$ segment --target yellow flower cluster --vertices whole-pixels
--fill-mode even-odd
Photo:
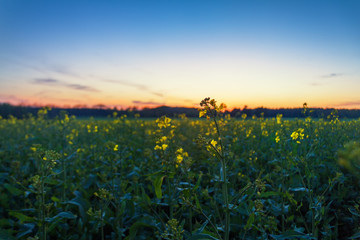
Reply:
[[[180,148],[175,152],[176,156],[176,169],[183,161],[184,157],[188,157],[189,156],[187,152],[183,152],[185,151],[181,148]]]
[[[95,196],[100,198],[101,199],[113,199],[113,195],[106,189],[102,188],[100,188],[98,192],[94,192],[94,194]]]
[[[304,129],[302,128],[300,128],[298,129],[292,133],[290,137],[295,141],[296,141],[296,143],[300,144],[300,140],[303,140],[305,135],[304,134]]]
[[[275,134],[276,135],[275,140],[275,141],[277,144],[280,140],[279,133],[277,130]]]
[[[216,157],[216,153],[217,151],[220,155],[221,153],[221,147],[216,140],[211,140],[206,147],[208,151],[212,153],[214,157],[215,155]]]
[[[170,122],[171,124],[171,119],[165,116],[162,117],[156,120],[156,122],[157,124],[160,129],[164,127],[165,128],[169,127],[171,125]]]
[[[167,138],[168,137],[164,136],[159,139],[161,140],[156,141],[156,145],[157,144],[154,148],[154,150],[161,150],[165,151],[167,149],[168,145],[167,143],[166,145],[167,139]]]
[[[226,107],[227,106],[223,103],[222,103],[218,106],[215,99],[205,98],[200,102],[200,106],[203,108],[198,109],[199,113],[199,118],[203,117],[204,116],[208,113],[211,115],[216,113],[217,112],[222,112]]]
[[[114,151],[118,151],[118,147],[120,147],[116,144],[113,149]]]
[[[87,128],[88,133],[95,132],[95,133],[98,132],[98,126],[94,126],[93,129],[91,124],[89,124],[88,123]]]

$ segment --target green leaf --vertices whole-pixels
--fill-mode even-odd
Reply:
[[[28,234],[32,233],[33,229],[35,228],[35,224],[31,223],[26,223],[28,224],[23,224],[20,229],[22,231],[18,233],[16,237],[19,239],[20,238]]]
[[[353,236],[352,236],[347,239],[359,239],[360,237],[360,232],[355,233]]]
[[[310,236],[310,235],[300,232],[293,230],[285,232],[280,235],[272,235],[270,234],[271,237],[277,240],[281,240],[296,239],[317,239],[315,238]]]
[[[250,229],[255,220],[255,213],[251,213],[251,215],[250,215],[245,227],[246,230]]]
[[[53,197],[52,195],[51,200],[55,202],[60,202],[60,199],[54,196]]]
[[[47,230],[48,233],[51,233],[55,228],[62,220],[62,218],[57,218],[56,220],[52,222]]]
[[[72,204],[78,206],[79,211],[82,218],[85,219],[87,218],[87,216],[85,212],[85,209],[88,209],[89,207],[87,203],[82,196],[82,194],[78,191],[74,191],[74,194],[76,197],[64,203]]]
[[[162,192],[161,188],[163,180],[165,176],[156,176],[155,180],[154,178],[153,180],[153,184],[155,189],[156,197],[159,199],[163,198],[162,197]]]
[[[55,222],[53,221],[57,220],[57,218],[66,219],[75,219],[77,216],[70,212],[61,212],[55,216],[51,218],[48,218],[47,221],[50,222]]]
[[[196,206],[200,211],[202,211],[201,204],[200,204],[196,194],[194,195]]]
[[[194,232],[199,233],[203,232],[204,228],[206,227],[209,222],[207,219],[202,225],[202,226]]]
[[[297,188],[292,188],[288,189],[291,191],[298,192],[308,192],[309,190],[307,188],[303,187],[299,187]]]
[[[150,197],[146,194],[144,189],[145,188],[141,187],[142,194],[142,198],[146,203],[147,205],[151,205],[151,201]]]
[[[349,208],[350,213],[358,217],[360,217],[360,214],[356,212],[355,208],[351,208],[353,207]]]
[[[17,196],[23,193],[23,191],[19,189],[12,185],[5,183],[4,186],[11,194]]]
[[[11,233],[15,231],[13,230],[8,229],[10,230],[1,229],[0,227],[0,239],[9,240],[14,240],[19,239],[14,237],[13,237]]]
[[[18,219],[18,221],[19,219],[22,225],[25,222],[31,222],[33,221],[33,217],[30,217],[23,214],[19,212],[11,211],[10,210],[9,215],[14,217]]]
[[[269,192],[263,192],[258,196],[261,198],[267,198],[273,196],[278,196],[279,194],[279,192],[271,191],[267,191]]]
[[[156,227],[152,225],[147,223],[141,222],[137,221],[139,222],[135,222],[130,228],[129,232],[129,236],[126,238],[125,238],[126,240],[130,239],[128,240],[137,239],[135,238],[138,231],[139,230],[143,228],[151,228],[156,229]]]
[[[208,234],[200,233],[192,235],[189,239],[188,237],[188,240],[198,240],[207,239],[218,240],[218,238],[216,238]]]

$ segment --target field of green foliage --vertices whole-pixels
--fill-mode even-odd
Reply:
[[[227,239],[360,239],[360,210],[359,186],[360,143],[360,120],[340,121],[334,113],[325,119],[312,119],[306,116],[308,108],[304,108],[305,119],[283,120],[280,115],[273,119],[244,116],[238,120],[221,114],[223,105],[218,106],[214,100],[204,99],[201,104],[200,119],[187,119],[184,115],[172,119],[165,117],[155,120],[148,120],[114,115],[106,120],[78,120],[64,113],[54,119],[47,119],[47,109],[40,110],[37,117],[0,119],[0,239],[84,239]]]

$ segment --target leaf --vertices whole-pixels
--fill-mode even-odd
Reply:
[[[145,188],[141,187],[142,194],[142,198],[146,203],[147,205],[151,205],[151,201],[150,197],[146,194],[144,189]]]
[[[82,218],[85,219],[87,218],[87,216],[85,212],[85,209],[88,209],[88,207],[85,200],[82,197],[81,193],[78,191],[74,191],[74,194],[76,197],[64,203],[72,204],[78,206],[79,211]]]
[[[56,226],[62,221],[62,218],[57,218],[56,220],[52,222],[47,230],[50,234]]]
[[[12,195],[17,196],[23,193],[23,191],[19,189],[12,185],[5,183],[4,186]]]
[[[11,211],[10,210],[9,215],[14,217],[18,219],[18,221],[19,219],[22,225],[25,222],[31,222],[33,221],[33,217],[30,217],[23,214],[19,212]]]
[[[69,219],[75,219],[77,216],[70,212],[61,212],[55,216],[51,218],[48,218],[47,220],[48,222],[52,222],[56,220],[58,219],[56,218]]]
[[[290,230],[290,231],[285,232],[280,235],[274,235],[270,234],[271,237],[277,240],[281,240],[296,239],[317,239],[315,238],[310,236],[310,235],[300,232],[294,230]]]
[[[207,239],[218,240],[218,238],[216,238],[208,234],[200,233],[198,233],[193,235],[189,238],[187,239],[190,240],[198,240]]]
[[[291,191],[298,192],[308,192],[309,190],[307,188],[303,187],[299,187],[297,188],[292,188],[288,189]]]
[[[347,239],[359,239],[360,237],[360,232],[355,233],[353,236],[352,236]]]
[[[19,238],[20,238],[28,234],[32,233],[33,229],[35,228],[35,224],[33,223],[27,223],[22,225],[20,230],[23,230],[17,234],[16,237]]]
[[[156,227],[152,225],[147,223],[141,222],[137,221],[139,222],[135,222],[130,228],[129,232],[130,232],[128,237],[124,239],[127,239],[125,240],[130,239],[128,240],[137,239],[135,238],[138,231],[139,230],[142,228],[152,228],[156,229]]]
[[[199,233],[203,232],[204,228],[206,227],[209,222],[207,219],[202,225],[202,226],[194,232]]]
[[[360,214],[356,212],[355,208],[351,207],[349,209],[350,213],[358,217],[360,217]]]
[[[255,213],[251,213],[251,215],[250,215],[245,227],[246,230],[250,229],[255,220]]]
[[[267,191],[269,192],[263,192],[258,196],[261,198],[267,198],[273,196],[278,196],[279,194],[279,192],[271,191]]]
[[[18,238],[13,237],[11,233],[15,230],[9,230],[1,229],[0,227],[0,239],[9,240],[14,240],[18,239]]]
[[[53,197],[52,195],[51,200],[55,202],[60,202],[60,199],[54,196]]]
[[[202,211],[201,204],[200,204],[196,194],[194,195],[196,206],[200,211]]]
[[[200,185],[202,176],[202,173],[200,173],[198,179],[194,188],[193,189],[194,191],[198,189]]]
[[[161,188],[163,180],[165,176],[158,176],[153,180],[153,184],[155,189],[156,197],[159,199],[163,198],[162,197],[162,192]]]

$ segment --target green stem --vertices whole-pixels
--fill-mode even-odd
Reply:
[[[167,172],[166,181],[168,193],[168,198],[169,210],[170,214],[169,212],[170,219],[173,219],[173,208],[172,201],[171,190],[169,177]]]
[[[225,229],[224,238],[225,240],[229,240],[230,226],[230,215],[229,202],[228,193],[227,182],[226,165],[224,159],[222,160],[222,164],[223,172],[222,170],[223,176],[223,194],[225,205]]]
[[[101,216],[100,214],[101,226],[101,239],[104,240],[104,233],[103,218],[103,206],[104,204],[102,199],[101,202],[101,208],[100,212]]]
[[[221,149],[221,158],[220,158],[222,170],[222,175],[223,181],[222,183],[223,195],[225,206],[225,227],[224,238],[225,240],[229,240],[230,228],[230,218],[229,199],[228,192],[227,179],[226,162],[224,153],[224,149],[221,136],[220,130],[218,124],[216,120],[216,116],[215,114],[214,119],[214,120],[219,141]]]
[[[191,234],[192,232],[192,227],[193,229],[192,224],[192,214],[193,216],[192,212],[192,208],[190,208],[189,211],[189,229]]]
[[[46,236],[45,219],[45,189],[44,191],[45,184],[44,180],[45,176],[44,164],[45,163],[41,162],[41,175],[40,182],[41,180],[40,187],[40,207],[41,225],[41,238],[42,240],[46,240]],[[39,160],[42,161],[42,159]]]
[[[65,159],[63,159],[62,163],[63,179],[63,186],[62,191],[63,189],[62,196],[62,201],[65,201],[66,199],[66,186],[67,188],[66,184],[67,186],[66,176],[66,172]]]

